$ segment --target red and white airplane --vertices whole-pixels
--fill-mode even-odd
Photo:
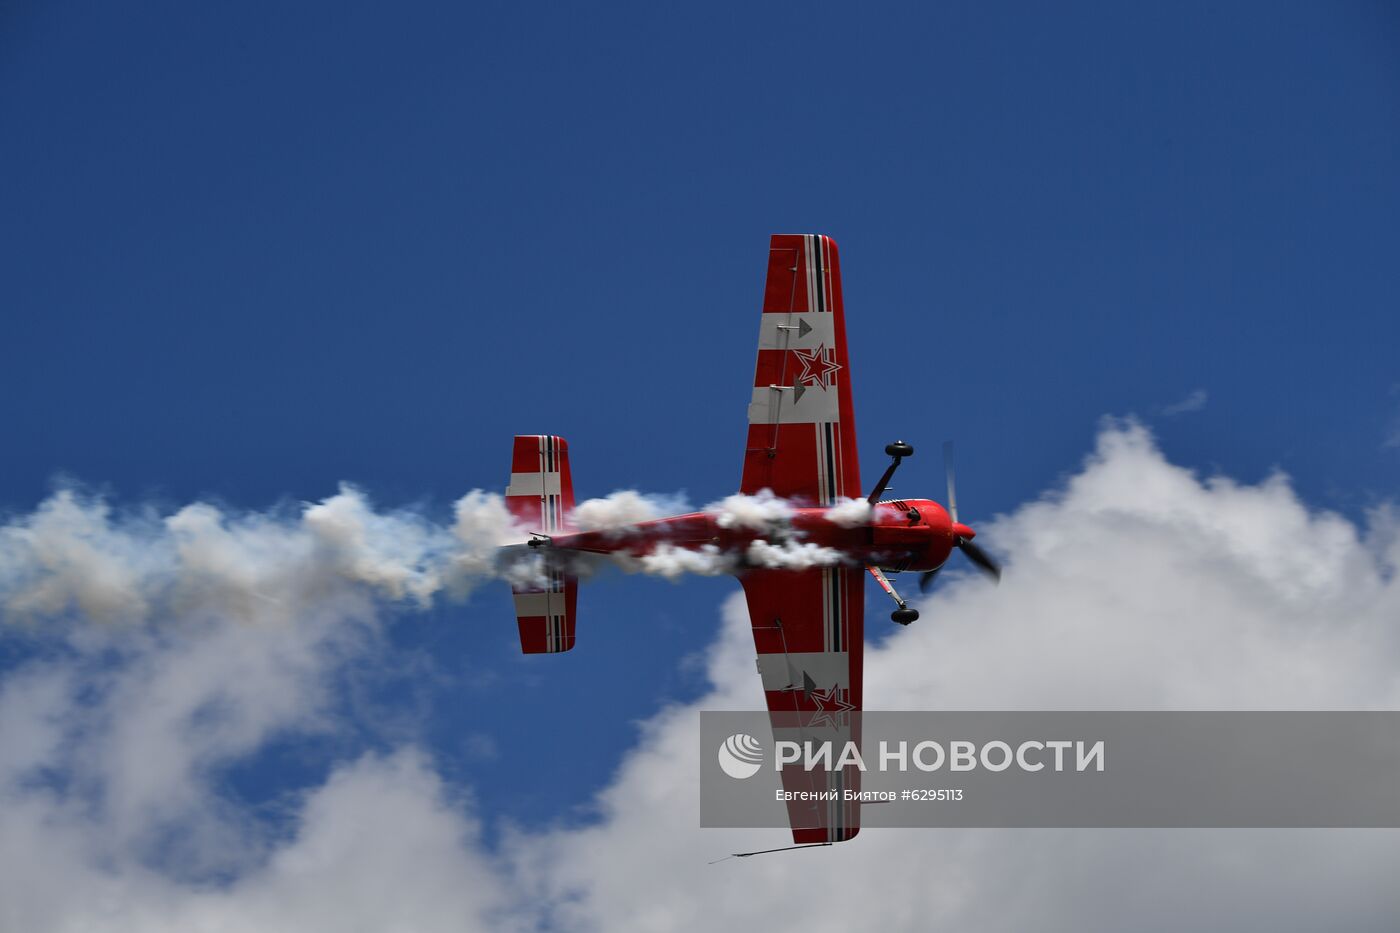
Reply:
[[[930,499],[880,499],[902,459],[913,454],[912,446],[899,441],[884,448],[892,461],[868,494],[861,486],[837,246],[821,235],[774,235],[771,239],[740,492],[754,496],[767,491],[793,505],[781,528],[758,528],[726,521],[720,511],[701,511],[603,531],[576,530],[570,522],[574,496],[566,441],[553,435],[516,436],[506,504],[519,523],[533,533],[532,547],[549,557],[546,585],[516,588],[514,597],[522,649],[527,653],[564,652],[575,646],[577,577],[568,571],[568,554],[646,554],[661,546],[713,550],[730,555],[746,596],[766,703],[772,714],[806,713],[840,729],[846,713],[862,710],[864,579],[868,572],[897,604],[892,620],[906,625],[918,618],[889,583],[885,573],[918,571],[922,590],[957,548],[988,574],[999,578],[999,567],[973,540],[975,532],[957,519],[951,461],[948,465],[948,508]],[[826,844],[852,839],[859,829],[859,802],[788,804],[795,844]],[[746,558],[756,540],[808,542],[841,553],[843,563],[784,570],[755,565]],[[789,767],[782,773],[786,789],[810,789],[813,780],[858,790],[859,772],[816,775]],[[870,504],[863,516],[852,521],[850,499]]]

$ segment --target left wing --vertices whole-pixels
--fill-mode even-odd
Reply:
[[[838,755],[846,741],[860,742],[858,714],[862,707],[863,617],[863,567],[829,567],[798,571],[755,569],[739,577],[746,596],[758,658],[758,667],[776,739],[819,742],[832,741]],[[838,772],[810,771],[789,764],[781,775],[786,791],[834,791],[836,799],[819,802],[792,800],[787,805],[795,844],[845,841],[855,836],[859,828],[859,801],[841,801],[843,790],[859,791],[860,771],[853,766]]]
[[[829,505],[841,497],[862,498],[859,471],[837,247],[832,239],[818,235],[773,235],[771,241],[743,472],[740,491],[750,495],[767,488],[779,497],[810,505]]]

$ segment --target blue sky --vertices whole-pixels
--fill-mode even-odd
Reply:
[[[0,472],[0,509],[23,514],[67,476],[131,507],[210,499],[238,509],[322,499],[350,480],[385,506],[421,505],[441,517],[464,491],[504,487],[512,434],[550,432],[569,438],[581,497],[628,487],[711,502],[736,487],[768,234],[822,231],[840,242],[862,454],[873,479],[884,443],[902,436],[921,449],[900,480],[940,494],[939,442],[956,438],[963,512],[984,519],[1037,496],[1082,462],[1106,413],[1144,418],[1173,462],[1254,482],[1281,468],[1308,502],[1354,517],[1395,493],[1400,279],[1400,20],[1386,4],[971,5],[748,5],[728,8],[622,4],[566,9],[505,4],[102,5],[63,3],[10,7],[0,39],[0,246],[7,261],[0,291],[0,409],[10,436]],[[531,824],[565,817],[607,781],[641,718],[704,687],[693,657],[712,641],[730,581],[609,578],[583,591],[578,649],[563,658],[520,658],[504,587],[398,619],[375,659],[342,677],[348,734],[264,749],[229,772],[229,792],[259,801],[318,779],[339,758],[414,730],[492,814]],[[10,666],[46,647],[12,635],[0,656]],[[1163,413],[1200,389],[1208,399],[1198,411]],[[562,786],[551,769],[564,758],[574,771]]]

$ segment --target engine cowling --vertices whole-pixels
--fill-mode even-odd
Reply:
[[[946,561],[954,545],[953,527],[950,516],[942,506],[931,500],[888,500],[877,505],[872,524],[872,544],[882,569],[892,571],[924,571],[936,569]]]

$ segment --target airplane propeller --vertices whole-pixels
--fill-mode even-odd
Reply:
[[[987,575],[999,582],[1001,574],[1000,566],[978,545],[973,542],[969,536],[957,535],[954,541],[955,546],[976,566]],[[955,475],[953,460],[953,446],[951,441],[946,441],[943,447],[948,497],[948,507],[949,515],[955,528],[959,525],[956,500]],[[933,570],[923,573],[920,578],[919,587],[921,592],[925,591],[939,571]]]
[[[965,538],[960,538],[956,541],[956,545],[970,561],[995,580],[999,582],[1001,575],[1001,567],[980,546]]]

